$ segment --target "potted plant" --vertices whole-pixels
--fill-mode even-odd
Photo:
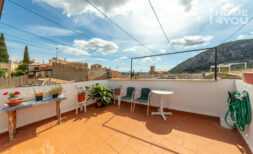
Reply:
[[[56,98],[61,94],[63,89],[61,85],[58,85],[53,87],[49,90],[49,94],[53,97],[51,98]]]
[[[113,98],[112,92],[111,90],[107,88],[102,85],[98,84],[96,84],[90,88],[89,96],[89,100],[90,99],[96,100],[96,106],[99,107],[105,106],[111,104],[112,102],[112,96]]]
[[[43,99],[44,93],[42,92],[36,92],[35,95],[35,100],[38,101],[42,101]]]
[[[2,94],[5,96],[9,95],[8,96],[8,100],[7,104],[10,106],[13,106],[18,105],[22,103],[22,99],[21,99],[17,97],[21,94],[20,93],[19,91],[15,91],[9,92],[11,91],[7,91]]]
[[[35,90],[33,87],[34,96],[36,101],[42,101],[43,99],[44,93],[41,91]]]
[[[77,87],[78,89],[77,96],[77,100],[79,103],[83,102],[86,98],[86,93],[84,88],[82,87]]]

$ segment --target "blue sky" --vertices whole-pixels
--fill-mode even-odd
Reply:
[[[6,38],[8,49],[11,59],[22,59],[24,45],[28,45],[31,58],[41,62],[46,62],[51,58],[55,56],[57,49],[59,57],[72,61],[86,62],[90,64],[98,63],[117,70],[128,71],[130,63],[129,57],[148,55],[196,48],[211,47],[218,45],[223,42],[239,39],[253,38],[253,23],[248,24],[245,28],[229,39],[227,37],[253,16],[253,6],[249,0],[176,0],[172,1],[166,0],[151,0],[152,3],[169,38],[169,43],[167,42],[151,9],[147,0],[89,0],[102,10],[124,29],[146,46],[149,50],[143,47],[137,42],[129,37],[115,26],[110,23],[107,19],[84,0],[23,0],[22,2],[17,0],[6,0],[5,6],[0,25],[0,32],[4,33]],[[161,70],[167,70],[172,67],[197,53],[188,53],[179,55],[150,58],[146,58],[135,62],[134,69],[137,71],[146,71],[150,65],[154,65]],[[62,26],[43,19],[13,4],[13,2],[17,3],[38,13],[64,26]],[[9,25],[17,27],[22,30],[37,34],[37,36],[12,29]]]

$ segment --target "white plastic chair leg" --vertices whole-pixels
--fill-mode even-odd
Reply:
[[[121,103],[121,99],[119,97],[118,102],[118,107],[120,108]]]
[[[84,105],[84,112],[87,112],[87,106],[85,102]]]
[[[76,109],[75,114],[78,115],[78,107],[76,107],[75,111]]]
[[[132,111],[133,113],[135,110],[135,103],[131,103]]]
[[[83,109],[83,105],[81,104],[79,104],[80,111],[81,111],[85,110]]]

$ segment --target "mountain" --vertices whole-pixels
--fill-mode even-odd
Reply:
[[[243,40],[239,40],[223,44],[218,46],[217,48],[218,54],[217,52],[218,58],[218,64],[236,63],[239,62],[248,62],[248,67],[252,67],[253,65],[253,39],[247,39]],[[179,64],[170,70],[171,73],[196,73],[200,72],[207,71],[211,68],[209,67],[214,64],[214,49],[209,49],[203,52],[202,52],[195,56],[190,58],[183,62]]]

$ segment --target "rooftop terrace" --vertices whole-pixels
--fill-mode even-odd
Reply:
[[[48,104],[20,110],[17,113],[17,126],[18,128],[16,138],[10,142],[8,140],[8,132],[7,117],[6,113],[0,113],[0,148],[0,153],[9,154],[15,154],[20,153],[29,154],[40,153],[45,154],[63,153],[67,154],[82,153],[146,153],[197,154],[251,154],[250,149],[252,145],[252,123],[241,135],[236,129],[225,129],[223,121],[226,108],[227,91],[242,90],[252,91],[252,86],[244,83],[239,80],[232,80],[206,81],[198,80],[195,81],[185,80],[102,80],[76,83],[62,84],[64,89],[63,93],[66,98],[61,105],[62,113],[62,122],[59,126],[55,117],[55,111],[54,104]],[[152,89],[168,89],[176,92],[170,98],[166,107],[173,112],[173,116],[168,116],[167,120],[163,120],[160,116],[146,116],[146,107],[137,105],[134,113],[129,111],[130,107],[129,104],[122,104],[120,110],[115,104],[104,108],[95,108],[92,101],[88,102],[89,106],[86,113],[81,113],[77,117],[73,111],[75,107],[76,100],[76,85],[88,86],[95,83],[100,83],[110,88],[114,88],[122,85],[124,89],[129,86],[136,86],[138,96],[140,87],[148,87]],[[23,96],[31,96],[32,90],[31,86],[24,88],[18,88],[21,92]],[[157,97],[152,100],[152,110],[153,112],[159,103]],[[48,88],[47,87],[36,87],[45,90]]]
[[[63,153],[67,154],[82,153],[124,153],[128,154],[133,153],[152,153],[191,154],[240,154],[249,152],[246,144],[239,134],[234,130],[225,129],[220,127],[218,118],[215,118],[182,112],[173,111],[174,115],[170,117],[165,121],[160,118],[155,116],[148,117],[144,114],[146,109],[142,107],[137,107],[135,113],[130,113],[128,104],[124,104],[120,110],[115,106],[110,106],[105,108],[99,109],[92,107],[88,108],[88,113],[83,113],[76,117],[73,112],[68,113],[63,116],[63,121],[61,125],[56,125],[56,120],[53,118],[18,129],[17,137],[14,142],[9,143],[7,134],[1,135],[0,144],[0,153],[13,154],[22,153],[26,154],[31,153],[44,153],[48,154],[55,153]]]

